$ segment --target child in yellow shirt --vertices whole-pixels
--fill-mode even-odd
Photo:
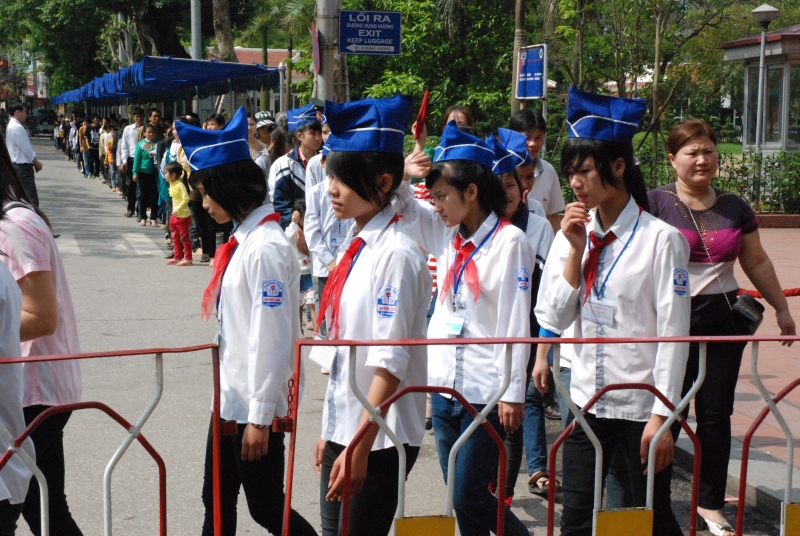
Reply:
[[[172,214],[170,220],[171,239],[173,244],[174,256],[165,264],[183,266],[192,266],[192,253],[190,233],[191,213],[188,206],[189,197],[184,168],[178,162],[174,161],[165,165],[164,177],[169,184],[169,192],[172,202]]]

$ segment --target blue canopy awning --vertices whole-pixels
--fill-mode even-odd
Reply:
[[[209,61],[145,56],[141,61],[114,74],[106,74],[79,88],[65,92],[51,99],[53,105],[73,102],[77,103],[87,101],[99,104],[113,104],[125,102],[165,102],[201,98],[233,92],[278,88],[279,82],[278,69],[256,64],[225,63],[213,60]]]

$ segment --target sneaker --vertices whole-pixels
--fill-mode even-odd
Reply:
[[[181,261],[180,261],[173,258],[166,262],[167,265],[179,265]]]
[[[169,250],[165,256],[165,258],[166,258],[170,259],[174,257],[174,252],[173,250]]]
[[[178,266],[190,266],[194,263],[193,262],[192,260],[184,259],[177,263]]]
[[[207,263],[210,261],[210,257],[206,254],[202,254],[201,257],[200,262],[203,263]]]
[[[138,216],[138,214],[136,219],[137,223],[141,223],[142,221],[142,220],[141,216]]]
[[[430,418],[426,418],[425,421],[425,430],[431,430],[432,428],[432,419]]]

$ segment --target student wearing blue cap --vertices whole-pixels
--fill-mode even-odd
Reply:
[[[472,338],[495,337],[529,337],[530,287],[536,259],[524,233],[505,218],[508,198],[493,170],[496,150],[485,141],[460,130],[452,121],[447,126],[435,152],[432,171],[417,169],[430,160],[421,152],[412,153],[407,162],[408,176],[427,176],[426,185],[436,203],[435,208],[427,201],[413,199],[409,182],[405,184],[397,204],[403,217],[403,225],[417,242],[437,259],[439,294],[428,330],[429,338]],[[459,452],[457,459],[454,504],[460,532],[465,535],[487,534],[496,529],[497,500],[487,489],[488,482],[496,477],[499,457],[497,448],[487,432],[480,426]],[[497,393],[503,380],[504,345],[461,345],[429,347],[428,385],[456,388],[479,411]],[[522,424],[529,345],[513,345],[510,383],[498,406],[489,413],[488,420],[501,436],[516,429]],[[474,420],[456,399],[434,393],[431,398],[433,428],[443,475],[447,478],[449,453],[457,439]],[[527,535],[528,531],[508,508],[505,513],[505,535]]]
[[[525,135],[513,130],[498,128],[498,136],[503,147],[511,154],[516,167],[517,176],[521,184],[523,191],[523,202],[527,205],[528,211],[542,217],[547,218],[547,214],[543,205],[539,200],[530,195],[534,188],[537,166],[527,149],[528,139]]]
[[[326,146],[331,150],[326,160],[332,209],[339,220],[354,219],[321,299],[320,322],[327,321],[328,339],[381,340],[424,338],[431,279],[421,252],[401,225],[391,201],[402,180],[404,167],[403,146],[405,127],[412,113],[411,98],[401,95],[385,99],[370,99],[342,104],[328,103],[325,113],[332,132]],[[358,430],[371,418],[349,387],[349,375],[354,373],[358,386],[375,408],[401,387],[426,384],[426,347],[358,347],[355,372],[349,369],[349,347],[337,347],[333,358],[322,418],[322,433],[314,452],[314,469],[320,477],[320,502],[323,536],[338,535],[344,480],[345,452]],[[399,456],[392,440],[373,426],[353,452],[350,523],[350,535],[379,536],[389,534],[397,506]],[[425,395],[406,395],[381,414],[403,445],[407,460],[406,475],[415,463],[424,435]]]
[[[523,184],[527,185],[529,179],[532,186],[528,194],[529,206],[531,201],[536,200],[543,206],[547,218],[552,224],[554,231],[558,231],[561,217],[559,213],[564,210],[565,204],[558,176],[553,166],[540,156],[545,144],[546,122],[540,111],[528,108],[520,110],[512,115],[509,124],[509,129],[520,133],[526,137],[525,147],[532,160],[532,177],[526,173],[523,178]]]
[[[316,112],[313,103],[305,107],[289,111],[287,127],[291,136],[296,138],[296,147],[287,154],[279,157],[271,165],[268,178],[269,194],[274,205],[281,218],[280,225],[285,229],[290,224],[295,201],[305,196],[306,182],[306,170],[311,159],[316,155],[322,144],[322,129],[320,124],[317,120]],[[298,246],[302,245],[301,251],[307,255],[308,251],[301,231],[298,236]]]
[[[525,148],[525,137],[516,132],[498,128],[499,140],[492,138],[486,140],[494,145],[495,153],[494,172],[499,178],[508,198],[505,215],[510,222],[524,232],[536,259],[536,264],[531,275],[531,289],[532,305],[534,307],[542,272],[554,235],[551,224],[545,217],[529,212],[525,197],[526,192],[520,180],[519,171],[528,168],[532,174],[532,162]],[[531,380],[531,373],[535,362],[536,346],[532,344],[526,370],[526,391],[523,426],[512,432],[506,434],[505,441],[508,462],[506,476],[506,501],[510,506],[522,460],[523,446],[527,467],[529,491],[539,495],[547,495],[551,481],[547,464],[547,446],[543,397]],[[530,311],[530,334],[538,337],[539,327],[532,307]],[[509,150],[509,143],[518,151]],[[514,147],[514,139],[521,145]]]
[[[575,336],[584,338],[685,336],[689,334],[688,243],[680,231],[651,215],[642,174],[634,162],[632,140],[647,106],[643,100],[602,96],[571,89],[567,109],[568,140],[562,150],[562,169],[579,200],[568,205],[545,266],[535,312],[541,326],[540,335],[553,337],[573,325]],[[574,346],[570,395],[580,409],[605,384],[642,383],[654,386],[673,404],[679,403],[688,354],[688,343],[583,344]],[[671,413],[663,403],[645,390],[608,392],[585,415],[602,448],[604,480],[613,456],[627,467],[627,487],[635,506],[645,506],[648,450],[653,437]],[[564,444],[562,535],[592,535],[595,450],[583,428],[577,428]],[[676,536],[683,534],[671,510],[670,485],[674,447],[672,434],[666,433],[656,448],[653,535]],[[537,388],[547,391],[546,344],[539,347],[533,375]]]
[[[300,268],[292,248],[278,223],[279,216],[265,200],[267,193],[262,171],[250,156],[247,118],[244,108],[240,108],[229,123],[220,130],[203,130],[184,123],[175,123],[191,172],[190,184],[202,194],[204,208],[218,224],[234,221],[238,224],[229,241],[217,249],[212,277],[203,297],[202,316],[208,318],[216,305],[219,324],[216,339],[220,348],[221,418],[236,423],[236,435],[223,436],[221,443],[222,509],[223,535],[232,536],[236,533],[237,501],[240,488],[244,490],[250,514],[257,523],[275,535],[280,534],[283,520],[284,434],[269,430],[273,419],[287,413],[288,382],[293,372],[292,353],[293,340],[300,337],[298,310]],[[202,535],[213,535],[213,445],[210,425],[206,453],[204,483],[202,493],[205,511]],[[293,510],[290,522],[292,534],[307,536],[317,535],[312,526]]]

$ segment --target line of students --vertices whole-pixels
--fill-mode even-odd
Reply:
[[[643,179],[633,157],[632,139],[646,106],[642,100],[604,97],[571,89],[568,106],[569,138],[562,153],[562,168],[579,200],[567,206],[555,240],[544,218],[531,213],[521,204],[527,191],[518,175],[532,163],[521,154],[521,139],[502,131],[500,139],[481,140],[450,122],[432,159],[419,149],[403,159],[403,139],[413,106],[405,96],[327,105],[326,178],[317,184],[338,221],[352,220],[329,271],[319,310],[329,340],[358,339],[530,337],[533,303],[540,336],[622,337],[688,335],[691,297],[688,280],[689,246],[679,230],[651,215]],[[177,128],[192,167],[191,184],[203,194],[203,205],[217,222],[236,221],[232,240],[220,249],[203,302],[204,315],[217,306],[222,367],[222,419],[236,421],[238,432],[223,444],[223,534],[234,534],[236,494],[243,486],[252,516],[274,534],[280,530],[283,498],[283,435],[269,431],[270,420],[285,413],[292,340],[300,335],[297,310],[299,266],[268,197],[263,177],[248,152],[242,111],[221,131],[205,131],[180,123]],[[405,385],[424,384],[457,389],[475,408],[482,409],[503,382],[503,345],[462,345],[456,341],[449,347],[360,347],[356,353],[356,383],[375,407]],[[607,383],[638,382],[655,386],[675,405],[681,397],[689,345],[677,343],[611,345],[592,343],[563,349],[571,357],[570,394],[579,407]],[[339,532],[345,451],[356,432],[370,417],[348,387],[349,349],[333,345],[329,383],[324,402],[321,435],[312,456],[320,482],[320,512],[324,535],[331,536]],[[627,471],[626,487],[635,506],[644,503],[648,447],[669,411],[647,391],[618,391],[606,395],[587,414],[589,425],[600,438],[607,472],[614,453]],[[388,534],[397,502],[398,454],[385,433],[373,428],[353,454],[350,534]],[[486,486],[496,477],[498,453],[487,433],[479,427],[457,456],[454,505],[461,535],[487,535],[495,529],[497,501]],[[500,435],[513,434],[523,423],[532,383],[540,393],[551,389],[546,344],[531,352],[529,345],[513,345],[509,387],[487,419]],[[578,430],[565,442],[563,535],[591,535],[595,453],[584,430]],[[432,397],[433,430],[443,474],[447,480],[449,451],[473,419],[455,399],[436,393]],[[402,441],[411,471],[424,435],[424,396],[409,394],[382,415]],[[681,532],[671,511],[669,489],[674,441],[669,433],[656,445],[655,535],[676,535]],[[437,258],[438,297],[427,330],[424,323],[430,299],[431,278],[420,247]],[[212,530],[210,438],[203,498],[207,508],[204,535]],[[414,198],[408,179],[422,176],[435,205]],[[505,517],[505,534],[530,534],[509,508]],[[529,469],[537,485],[558,485],[530,463],[541,455],[529,453]],[[292,533],[311,534],[314,528],[292,511]],[[542,420],[531,419],[531,447],[543,441]],[[533,296],[539,269],[542,273],[537,300]],[[543,163],[533,186],[548,172]]]

